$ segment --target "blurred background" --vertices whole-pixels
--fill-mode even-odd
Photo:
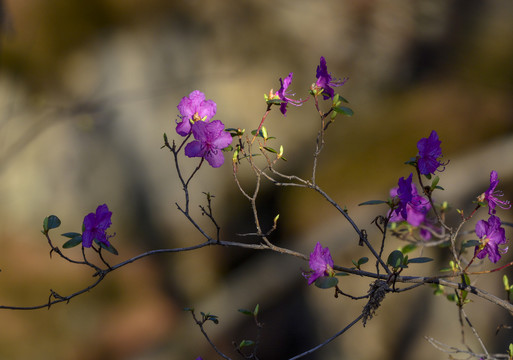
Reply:
[[[379,237],[370,221],[387,210],[382,207],[357,207],[363,201],[387,198],[389,189],[413,170],[403,163],[417,153],[416,142],[437,129],[448,166],[441,176],[439,198],[470,214],[473,199],[488,188],[490,170],[497,170],[506,199],[513,200],[513,3],[508,0],[351,1],[259,0],[238,1],[100,0],[0,0],[0,305],[30,306],[46,303],[51,289],[65,296],[91,283],[91,272],[48,255],[49,248],[40,232],[44,216],[55,213],[63,223],[53,234],[56,245],[65,242],[58,234],[80,230],[84,216],[106,202],[113,213],[112,242],[121,254],[107,258],[114,264],[150,249],[186,246],[202,242],[202,238],[175,208],[184,201],[169,152],[161,149],[163,133],[179,141],[174,131],[178,101],[197,88],[217,103],[217,116],[228,127],[257,128],[266,107],[262,94],[279,88],[279,78],[295,72],[291,90],[305,100],[321,55],[326,58],[329,71],[337,78],[349,77],[349,81],[336,91],[348,99],[355,116],[338,119],[329,129],[316,181],[368,231],[371,242],[378,247]],[[196,252],[148,257],[117,271],[89,293],[44,311],[1,311],[0,359],[175,359],[217,359],[184,307],[219,315],[220,325],[209,324],[206,329],[218,346],[236,359],[231,341],[256,338],[257,330],[250,318],[236,311],[259,304],[264,325],[260,347],[260,359],[286,359],[309,349],[341,329],[359,315],[366,302],[333,297],[332,292],[309,287],[300,272],[309,265],[295,258],[238,249],[204,248]],[[426,342],[425,335],[462,349],[456,306],[424,286],[408,293],[387,295],[376,316],[363,328],[360,324],[308,359],[440,359],[449,357]],[[336,265],[351,266],[351,260],[368,255],[346,223],[327,202],[314,193],[295,189],[277,189],[265,184],[258,201],[264,227],[279,213],[279,228],[271,238],[276,244],[309,254],[317,241],[331,248]],[[224,240],[256,242],[235,234],[253,231],[249,205],[234,184],[229,162],[219,169],[203,167],[191,184],[193,215],[214,235],[212,225],[201,216],[198,206],[205,203],[201,191],[215,194],[213,208]],[[275,108],[265,123],[271,136],[278,136],[274,146],[283,145],[289,161],[280,163],[280,171],[309,178],[318,123],[311,100],[300,108],[290,107],[285,119]],[[497,325],[513,325],[510,314],[475,298],[466,311],[491,353],[504,352],[513,337],[512,329],[496,332]],[[447,265],[446,249],[424,248],[413,254],[443,259],[428,265],[413,265],[404,274],[434,274]],[[475,284],[504,298],[501,278],[509,270],[475,279]],[[342,289],[356,296],[367,293],[369,282],[357,277],[341,278]],[[474,336],[467,331],[466,338],[474,351],[482,352]],[[253,187],[251,173],[240,170],[244,186]],[[183,158],[183,170],[191,172],[198,161]],[[497,212],[504,221],[513,221],[511,210]],[[385,252],[405,245],[391,238]],[[488,217],[483,209],[475,220]],[[510,253],[499,264],[513,260]]]

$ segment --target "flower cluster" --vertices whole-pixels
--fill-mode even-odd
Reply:
[[[413,182],[412,179],[413,174],[410,174],[408,178],[401,177],[398,182],[398,187],[391,189],[390,196],[398,200],[397,206],[391,211],[390,217],[390,221],[393,222],[407,221],[412,226],[417,227],[426,221],[426,215],[431,208],[431,206],[428,199],[418,194],[416,186]]]
[[[475,249],[475,254],[477,258],[482,259],[488,255],[491,262],[495,263],[499,261],[501,257],[507,250],[507,248],[501,248],[498,246],[507,243],[507,240],[505,236],[505,231],[502,227],[502,223],[499,217],[495,216],[496,212],[496,205],[503,209],[510,209],[511,205],[509,201],[498,200],[497,196],[504,196],[501,191],[496,190],[499,181],[497,171],[491,171],[490,176],[490,185],[488,189],[478,197],[478,201],[481,202],[487,201],[490,215],[488,221],[481,220],[476,224],[475,231],[480,240],[480,244]]]
[[[181,122],[177,123],[176,132],[182,136],[188,136],[192,133],[195,140],[186,145],[185,150],[185,155],[189,157],[202,157],[214,168],[220,167],[224,162],[224,157],[221,151],[232,143],[232,136],[224,130],[224,124],[219,120],[211,121],[216,112],[216,103],[211,100],[205,100],[205,96],[202,92],[195,90],[187,97],[183,98],[177,107],[180,113]]]
[[[84,229],[82,235],[82,246],[88,248],[92,246],[92,242],[96,239],[98,242],[102,243],[109,248],[110,244],[108,240],[111,236],[107,235],[106,231],[110,226],[112,224],[111,220],[112,212],[110,212],[107,205],[103,203],[103,205],[98,206],[95,213],[90,213],[85,216],[83,223]]]
[[[311,271],[302,274],[308,279],[308,286],[315,282],[319,278],[325,276],[333,276],[334,272],[333,268],[334,264],[328,247],[324,248],[318,241],[313,251],[310,255],[309,264]]]
[[[202,92],[195,90],[187,97],[182,98],[182,99],[177,107],[180,113],[181,122],[177,122],[176,132],[182,136],[186,136],[190,134],[192,129],[192,125],[198,121],[210,121],[216,113],[217,107],[216,103],[211,100],[205,100],[205,96]]]

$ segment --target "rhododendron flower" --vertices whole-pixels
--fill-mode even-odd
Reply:
[[[232,138],[230,134],[224,130],[224,124],[219,120],[215,120],[209,123],[201,121],[194,123],[192,130],[195,140],[186,145],[184,152],[189,157],[203,157],[214,168],[220,167],[224,162],[224,157],[221,150],[231,144]]]
[[[426,213],[430,210],[431,206],[428,199],[418,194],[416,186],[412,181],[413,174],[409,174],[411,175],[406,179],[403,177],[398,180],[398,187],[394,188],[390,191],[390,196],[399,198],[399,204],[392,212],[390,220],[391,222],[406,221],[413,226],[418,227],[424,222]]]
[[[82,243],[83,247],[91,247],[92,243],[94,239],[104,244],[109,248],[110,244],[108,240],[111,236],[106,235],[106,231],[112,223],[111,220],[112,212],[110,212],[106,204],[98,206],[95,213],[90,213],[86,215],[83,222],[84,230],[82,236]]]
[[[177,123],[176,132],[182,136],[188,136],[191,132],[192,124],[198,121],[210,121],[216,113],[216,103],[211,100],[205,100],[205,95],[201,92],[197,90],[191,92],[188,97],[183,97],[178,106],[177,107],[180,113],[181,122]]]
[[[419,172],[424,175],[430,174],[434,174],[436,170],[440,171],[439,167],[446,165],[437,160],[442,156],[442,154],[440,146],[441,142],[438,137],[437,132],[433,130],[428,138],[423,138],[417,142],[417,147],[419,151],[417,157],[417,161]]]
[[[278,90],[276,94],[282,102],[280,106],[280,110],[284,116],[286,116],[287,106],[289,103],[295,106],[301,106],[304,101],[291,99],[289,96],[293,96],[296,94],[287,93],[287,89],[291,83],[293,74],[292,71],[283,81],[280,77],[280,82],[281,86],[279,90]]]
[[[308,280],[308,286],[315,282],[319,278],[325,276],[331,276],[335,274],[333,269],[334,263],[330,253],[329,248],[323,248],[319,242],[318,242],[315,247],[313,252],[310,255],[309,261],[309,265],[312,271],[303,274]]]
[[[505,236],[505,230],[501,226],[501,220],[497,216],[491,215],[487,221],[481,220],[476,224],[475,231],[481,242],[479,246],[476,246],[475,251],[477,258],[482,259],[488,255],[489,258],[492,263],[497,263],[501,257],[501,253],[503,254],[507,252],[507,248],[501,249],[499,245],[507,243],[507,240]]]
[[[332,76],[329,72],[328,74],[326,61],[324,57],[320,57],[320,64],[317,68],[316,75],[317,80],[313,87],[318,90],[322,89],[323,90],[322,94],[325,100],[329,98],[333,99],[334,95],[334,89],[331,87],[337,87],[343,85],[347,80],[347,78],[341,81],[339,80],[332,80]]]
[[[482,202],[486,200],[488,202],[489,210],[489,215],[492,215],[496,213],[495,209],[497,205],[503,209],[508,209],[512,207],[509,201],[503,201],[496,198],[503,195],[502,191],[495,190],[499,182],[497,172],[493,170],[490,175],[490,186],[487,191],[482,194],[477,199]]]

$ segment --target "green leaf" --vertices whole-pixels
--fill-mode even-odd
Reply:
[[[419,257],[415,258],[409,259],[408,263],[424,263],[429,262],[434,260],[432,258],[424,257]]]
[[[513,343],[510,343],[508,350],[508,354],[510,357],[513,356]]]
[[[338,272],[334,274],[336,275],[334,276],[348,276],[351,275],[345,272]]]
[[[239,309],[237,310],[243,314],[252,316],[253,314],[253,312],[245,309]]]
[[[355,114],[354,113],[353,110],[347,107],[341,106],[339,107],[333,107],[333,110],[338,113],[340,113],[347,116],[351,116]]]
[[[363,257],[358,260],[358,265],[360,265],[360,266],[368,262],[369,261],[368,257]]]
[[[102,242],[100,242],[96,239],[94,239],[95,243],[99,245],[102,248],[115,255],[118,255],[118,252],[112,245],[108,246]]]
[[[253,315],[256,316],[258,315],[259,311],[259,305],[258,303],[255,307],[254,312],[253,310]]]
[[[404,256],[402,252],[398,250],[394,250],[389,256],[387,260],[387,264],[394,268],[396,268],[400,266],[403,262]]]
[[[283,101],[280,99],[270,99],[266,101],[267,104],[271,104],[278,105],[282,103]]]
[[[358,204],[358,206],[367,205],[374,205],[387,203],[387,201],[379,200],[371,200],[369,201],[368,201]]]
[[[408,244],[406,245],[399,250],[404,254],[405,254],[409,253],[417,248],[418,247],[414,244]]]
[[[190,312],[194,311],[194,308],[188,307],[186,307],[182,310],[185,311],[190,311]]]
[[[470,279],[467,274],[462,274],[461,277],[462,279],[462,283],[467,286],[468,286],[472,283],[470,283]]]
[[[457,298],[455,294],[449,294],[448,296],[447,294],[447,298],[449,301],[456,302],[457,300]]]
[[[479,246],[480,245],[480,241],[478,240],[469,240],[462,244],[462,246],[463,248]]]
[[[79,234],[80,235],[73,238],[64,243],[62,247],[65,248],[65,249],[74,247],[82,243],[82,236]]]
[[[508,291],[510,290],[509,280],[507,276],[508,275],[503,275],[503,282],[505,290]]]
[[[343,97],[338,94],[335,94],[339,97],[336,99],[343,101],[341,102],[349,103],[349,101]]]
[[[463,304],[468,302],[470,301],[466,299],[468,294],[468,291],[462,290],[461,292],[460,299],[460,303]]]
[[[333,287],[335,287],[338,283],[338,279],[334,277],[324,276],[317,279],[314,284],[319,288],[323,289],[327,289]]]
[[[255,343],[254,341],[250,340],[244,340],[239,344],[239,348],[241,348],[249,346],[253,346]]]
[[[66,237],[70,238],[74,238],[78,236],[82,236],[81,235],[80,233],[73,232],[69,232],[67,233],[66,233],[60,235]]]
[[[435,190],[433,189],[437,188],[437,185],[440,179],[439,176],[435,176],[435,177],[432,182],[431,186],[431,190]]]
[[[434,293],[434,295],[443,295],[444,291],[444,289],[443,285],[437,284],[436,284],[431,285],[435,288]]]
[[[46,234],[50,229],[53,229],[58,227],[61,225],[61,221],[60,220],[57,216],[53,215],[50,215],[44,219],[43,226],[43,230]]]
[[[274,149],[270,147],[264,146],[263,148],[268,151],[274,153],[278,154],[277,153],[279,152]]]

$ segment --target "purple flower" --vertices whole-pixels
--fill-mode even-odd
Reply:
[[[323,276],[332,276],[334,273],[333,268],[334,264],[330,253],[329,248],[323,248],[319,242],[318,242],[315,247],[313,252],[310,255],[309,261],[309,265],[312,271],[303,274],[308,280],[308,285],[310,285],[316,281],[319,278]]]
[[[205,100],[205,95],[198,90],[194,90],[188,97],[183,97],[182,99],[177,107],[180,113],[181,122],[177,123],[176,132],[182,136],[188,136],[191,132],[192,124],[198,121],[210,121],[216,113],[216,103],[211,100]]]
[[[111,220],[112,212],[110,212],[106,204],[104,204],[97,207],[96,213],[90,213],[86,215],[83,222],[84,229],[82,236],[82,245],[87,248],[91,247],[92,243],[94,239],[104,244],[108,247],[110,244],[108,240],[111,236],[106,235],[106,231],[112,223]]]
[[[419,151],[417,157],[417,161],[419,172],[424,175],[430,174],[434,174],[434,172],[440,168],[440,167],[446,165],[437,160],[442,156],[442,154],[440,146],[441,142],[438,137],[437,133],[433,130],[428,138],[423,138],[417,142],[417,147]]]
[[[390,220],[391,222],[406,221],[413,226],[418,227],[424,222],[426,213],[430,210],[431,206],[428,200],[422,196],[418,194],[416,186],[412,181],[413,174],[409,174],[411,175],[406,179],[403,177],[398,180],[398,187],[394,188],[390,191],[390,195],[393,197],[397,196],[399,199],[399,203],[392,213]]]
[[[496,190],[495,189],[499,182],[497,172],[493,170],[490,175],[490,186],[487,191],[482,194],[477,199],[482,202],[486,200],[488,202],[489,210],[489,215],[492,215],[496,213],[495,209],[497,205],[503,209],[508,209],[512,207],[509,201],[503,201],[496,198],[503,195],[502,191]]]
[[[327,68],[326,61],[324,57],[320,57],[320,64],[317,68],[316,75],[317,80],[313,87],[316,89],[321,89],[323,90],[322,94],[325,100],[329,98],[333,99],[334,95],[334,89],[331,87],[337,87],[343,85],[347,80],[347,78],[341,81],[339,80],[333,81],[330,73],[328,73]]]
[[[201,121],[196,122],[192,127],[192,133],[194,136],[195,140],[186,145],[185,150],[185,154],[189,157],[204,157],[212,167],[216,168],[221,166],[224,162],[224,157],[221,150],[231,144],[232,138],[230,134],[224,131],[224,124],[219,120],[215,120],[209,123]]]
[[[501,253],[503,254],[507,252],[507,248],[503,249],[499,248],[499,245],[507,243],[507,240],[505,236],[505,230],[501,226],[501,221],[497,216],[491,215],[487,221],[481,220],[476,224],[475,231],[481,242],[481,244],[475,248],[475,253],[478,259],[484,259],[487,255],[492,263],[497,263],[501,257]]]
[[[279,90],[278,90],[276,94],[282,102],[280,106],[280,110],[284,116],[286,116],[287,106],[289,103],[295,106],[301,106],[304,101],[291,99],[289,96],[293,96],[296,94],[287,93],[287,89],[291,83],[293,74],[292,72],[283,80],[280,77],[280,82],[281,86]]]

